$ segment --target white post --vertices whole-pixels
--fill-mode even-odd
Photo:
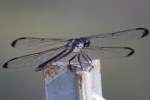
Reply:
[[[79,96],[79,100],[105,100],[102,95],[102,83],[101,79],[100,60],[93,60],[93,62],[94,68],[90,71],[92,72],[83,71],[79,72],[76,74],[76,78],[78,82]]]
[[[101,68],[100,64],[100,60],[93,60],[93,63],[94,67],[90,72],[84,71],[77,72],[76,75],[77,84],[79,97],[78,96],[79,100],[105,100],[102,95],[102,89],[101,72],[100,68]],[[47,68],[43,71],[44,74],[45,86],[46,100],[50,100],[52,99],[48,98],[48,87],[45,85],[50,84],[49,81],[52,78],[50,77],[49,77],[51,73],[51,69]],[[75,98],[74,100],[76,100]]]

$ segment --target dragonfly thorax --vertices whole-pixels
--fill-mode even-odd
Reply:
[[[84,44],[83,43],[79,43],[79,45],[78,43],[76,47],[75,45],[75,49],[74,47],[73,52],[80,52],[84,46]]]
[[[89,47],[90,43],[90,41],[86,38],[76,38],[74,39],[70,39],[66,45],[66,48],[74,50],[72,51],[74,52],[79,52],[85,47]]]

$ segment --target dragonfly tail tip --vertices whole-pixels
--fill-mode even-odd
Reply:
[[[34,71],[37,72],[41,71],[42,69],[37,67],[37,69],[36,67]]]

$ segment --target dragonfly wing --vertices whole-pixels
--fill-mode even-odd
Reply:
[[[67,39],[63,39],[51,38],[42,38],[28,37],[22,37],[20,38],[19,38],[15,40],[11,43],[11,46],[16,48],[31,49],[36,49],[41,48],[52,47],[55,46],[53,47],[60,46],[64,45],[67,41]]]
[[[63,50],[64,50],[64,47],[57,47],[59,48],[55,48],[40,52],[36,53],[23,56],[14,58],[10,60],[3,65],[3,68],[13,69],[17,70],[16,69],[33,68],[35,70],[36,67],[52,58],[52,57],[57,55],[57,54]]]
[[[133,49],[129,47],[87,47],[89,48],[84,48],[83,51],[84,52],[90,56],[88,57],[91,57],[93,59],[107,59],[112,58],[110,59],[124,57],[128,57],[134,54],[134,49]]]
[[[91,40],[91,44],[93,45],[97,45],[96,44],[99,43],[98,45],[101,46],[114,44],[122,42],[120,43],[122,43],[126,42],[130,40],[138,39],[146,37],[149,33],[148,29],[144,28],[132,28],[134,29],[130,29],[122,31],[121,31],[110,33],[106,33],[98,34],[86,37]]]

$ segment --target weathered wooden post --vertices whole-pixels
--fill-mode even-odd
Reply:
[[[93,63],[94,67],[90,72],[84,71],[80,71],[75,74],[75,77],[77,85],[76,85],[78,89],[76,90],[78,90],[78,94],[77,96],[79,97],[76,97],[80,100],[105,100],[102,95],[102,90],[101,71],[100,60],[93,60]],[[46,84],[50,84],[52,83],[47,83],[47,81],[51,79],[50,74],[53,74],[50,72],[52,72],[50,68],[48,68],[43,71],[44,75],[45,82]],[[50,99],[48,96],[48,88],[49,87],[45,86],[46,100],[52,100],[54,99]],[[78,99],[73,99],[76,100]],[[59,99],[61,100],[61,98]]]
[[[79,100],[105,100],[102,95],[102,89],[101,72],[100,68],[101,68],[100,64],[100,60],[93,60],[93,62],[94,68],[90,71],[92,72],[82,71],[76,73],[76,78],[78,82],[79,96]]]

